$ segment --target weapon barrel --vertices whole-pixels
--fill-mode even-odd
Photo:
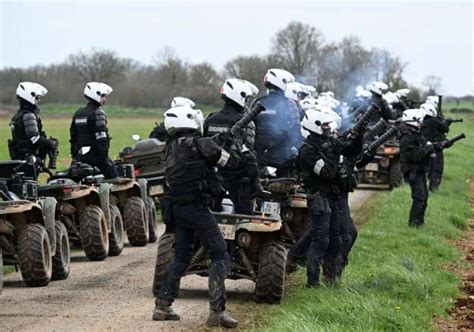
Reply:
[[[458,141],[466,138],[465,134],[464,133],[460,133],[462,134],[457,135],[452,138],[447,140],[447,142],[454,143]]]
[[[396,135],[398,132],[397,128],[394,126],[393,126],[377,139],[371,143],[369,145],[367,149],[369,151],[375,151],[378,147],[386,142]]]
[[[234,135],[241,129],[245,128],[248,124],[256,118],[261,112],[265,110],[265,109],[262,104],[256,103],[252,109],[244,116],[238,121],[234,124],[230,130],[231,134]]]
[[[380,108],[376,105],[372,103],[369,107],[367,111],[359,118],[351,130],[350,129],[351,134],[357,135],[357,136],[362,134],[367,128],[370,121],[374,114],[375,114],[380,111]]]

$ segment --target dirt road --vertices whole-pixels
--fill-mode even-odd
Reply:
[[[0,298],[0,331],[53,331],[69,331],[138,330],[143,331],[194,330],[205,323],[208,315],[207,288],[207,278],[196,276],[185,277],[182,281],[180,295],[174,306],[175,310],[183,316],[180,322],[155,322],[151,320],[154,301],[151,291],[152,280],[156,250],[156,243],[143,248],[126,247],[121,256],[108,258],[102,262],[89,262],[81,251],[74,251],[73,256],[73,264],[70,277],[64,281],[51,282],[47,288],[27,288],[22,281],[20,273],[13,273],[6,276],[3,294]],[[226,284],[230,301],[237,299],[251,300],[254,290],[254,284],[248,280],[234,281],[228,280]],[[372,192],[361,190],[350,196],[350,205],[356,209],[367,200]]]

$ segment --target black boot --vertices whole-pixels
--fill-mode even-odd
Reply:
[[[296,271],[298,265],[297,260],[290,256],[287,257],[286,266],[286,270],[285,268],[286,273],[292,273]]]
[[[166,303],[162,301],[157,301],[153,314],[153,320],[160,321],[172,320],[175,321],[180,320],[180,316],[176,313],[173,310],[171,306]]]
[[[234,319],[225,311],[216,312],[211,310],[210,315],[207,321],[207,325],[212,326],[221,326],[227,328],[234,328],[238,325],[238,321]]]

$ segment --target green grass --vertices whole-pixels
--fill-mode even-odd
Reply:
[[[458,106],[456,102],[443,102],[443,110],[448,111],[455,108],[457,109],[462,108],[470,109],[472,113],[473,111],[474,113],[474,102],[468,101],[461,101]]]
[[[306,280],[305,271],[301,270],[290,277],[287,294],[280,306],[253,305],[238,317],[247,322],[249,329],[260,331],[428,331],[434,329],[432,321],[434,316],[444,316],[459,293],[460,279],[442,268],[443,264],[460,260],[460,254],[449,241],[460,237],[467,226],[467,220],[472,213],[468,203],[469,196],[467,179],[474,177],[474,137],[470,136],[445,152],[446,168],[440,192],[430,195],[425,227],[413,230],[407,226],[409,206],[411,202],[409,187],[405,186],[392,192],[378,194],[372,203],[368,221],[362,228],[354,249],[350,257],[350,263],[339,286],[335,288],[329,287],[308,290],[304,286]],[[452,128],[451,136],[462,131],[468,135],[474,131],[473,121],[467,121]]]
[[[113,105],[107,105],[102,108],[107,112],[109,117],[134,117],[138,116],[143,117],[155,117],[160,120],[162,116],[167,109],[163,108],[155,108],[133,107],[128,107]],[[84,106],[83,104],[41,104],[41,110],[42,114],[46,115],[63,116],[72,117],[75,111]],[[197,105],[205,114],[219,110],[216,107],[203,105]]]

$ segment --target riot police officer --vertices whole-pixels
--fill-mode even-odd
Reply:
[[[421,134],[429,141],[433,143],[436,142],[442,142],[445,138],[449,130],[449,125],[447,121],[441,117],[438,116],[436,107],[432,104],[427,103],[420,105],[420,109],[425,112],[425,116],[421,130]],[[431,156],[430,165],[428,174],[429,182],[429,189],[431,192],[438,190],[442,178],[444,166],[444,156],[443,151],[433,152]]]
[[[408,182],[411,188],[412,203],[409,216],[409,226],[414,227],[418,227],[424,225],[424,217],[428,201],[428,191],[426,181],[426,174],[429,168],[430,160],[430,155],[441,150],[441,143],[432,144],[428,143],[427,139],[422,135],[420,129],[422,125],[425,112],[420,109],[410,109],[403,112],[402,120],[406,126],[401,127],[400,150],[400,156],[402,169],[406,182]]]
[[[119,175],[108,155],[110,146],[110,138],[107,125],[107,117],[105,113],[101,108],[107,102],[107,98],[113,90],[110,86],[104,83],[96,82],[88,82],[84,89],[84,95],[88,101],[87,105],[83,108],[79,109],[74,115],[70,127],[70,133],[71,155],[74,161],[82,162],[99,168],[103,175],[107,178],[113,178]]]
[[[234,141],[231,148],[241,153],[241,163],[235,167],[220,167],[218,173],[222,177],[224,189],[228,191],[231,199],[234,204],[235,213],[251,215],[254,209],[254,199],[261,190],[259,181],[257,161],[254,149],[255,139],[255,126],[254,122],[250,122],[240,133],[234,137]],[[225,104],[221,111],[211,114],[206,120],[204,126],[204,136],[213,136],[220,133],[224,133],[229,131],[233,125],[245,115],[247,104],[250,98],[258,93],[258,89],[251,83],[247,81],[239,79],[226,79],[220,91]]]
[[[152,131],[149,136],[149,138],[154,138],[159,140],[160,141],[165,142],[167,141],[169,137],[164,126],[164,122],[160,122],[162,123],[156,124],[156,125]],[[171,104],[171,108],[173,108],[181,106],[188,106],[192,108],[196,107],[195,106],[195,102],[190,99],[186,97],[182,97],[178,96],[172,99]]]
[[[20,108],[13,117],[10,123],[12,134],[12,140],[8,140],[10,156],[13,159],[19,159],[24,160],[27,156],[32,155],[39,158],[43,163],[48,153],[50,159],[48,167],[52,169],[56,168],[56,158],[58,154],[58,140],[52,138],[48,139],[44,133],[41,119],[39,115],[40,113],[39,103],[41,98],[47,94],[47,89],[38,83],[28,82],[21,82],[16,90],[16,94],[20,104]]]
[[[216,220],[209,210],[213,197],[219,194],[221,189],[216,179],[213,167],[234,167],[239,164],[239,156],[229,149],[232,139],[230,132],[210,137],[202,137],[202,121],[196,111],[189,107],[183,106],[169,109],[164,115],[164,125],[170,137],[167,145],[166,166],[166,193],[171,203],[168,208],[173,219],[175,238],[175,255],[167,270],[165,279],[157,297],[155,309],[153,315],[153,320],[177,320],[181,318],[172,310],[171,305],[178,294],[179,282],[191,262],[194,244],[195,234],[205,247],[210,256],[209,279],[210,307],[211,311],[207,324],[213,326],[221,326],[229,328],[237,326],[238,322],[230,317],[225,310],[226,295],[224,282],[229,270],[229,258],[225,242]]]
[[[341,242],[339,216],[337,204],[338,198],[338,191],[337,184],[339,163],[341,152],[340,146],[332,136],[330,123],[334,121],[334,117],[326,113],[311,110],[306,113],[302,123],[302,132],[306,137],[298,155],[298,166],[302,180],[308,193],[311,222],[311,228],[308,236],[303,236],[295,245],[292,251],[302,253],[310,240],[309,248],[307,252],[307,287],[317,287],[320,283],[320,271],[323,266],[324,274],[330,283],[336,280],[336,260],[339,254]]]
[[[259,102],[265,109],[256,120],[256,142],[255,140],[258,162],[260,167],[271,166],[277,168],[277,177],[290,177],[294,176],[294,164],[302,139],[300,132],[300,127],[299,114],[294,102],[289,100],[285,95],[285,92],[287,83],[294,81],[294,76],[286,70],[280,69],[269,69],[264,78],[264,85],[268,90],[268,94],[258,99],[253,103]]]
[[[372,119],[372,123],[377,122],[382,117],[385,121],[396,119],[396,115],[390,106],[387,102],[383,97],[384,93],[388,88],[387,84],[378,81],[374,81],[369,84],[367,88],[371,93],[372,95],[367,105],[374,104],[380,109],[379,116],[375,117],[377,118]]]

